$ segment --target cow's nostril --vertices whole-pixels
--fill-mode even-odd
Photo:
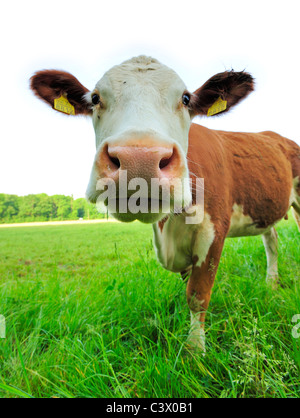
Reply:
[[[110,159],[113,164],[118,168],[120,168],[121,165],[119,159],[115,157],[111,157],[110,155]]]
[[[113,169],[119,169],[121,165],[120,161],[117,155],[117,151],[116,153],[115,150],[111,149],[107,146],[105,150],[107,156],[111,167]]]
[[[164,158],[160,161],[159,166],[160,169],[163,169],[167,167],[170,163],[172,159],[172,157],[168,158]]]
[[[163,156],[161,159],[159,163],[159,169],[162,170],[168,168],[171,164],[173,160],[174,156],[174,148],[172,152],[171,150],[171,156],[169,151],[168,154],[168,155]]]

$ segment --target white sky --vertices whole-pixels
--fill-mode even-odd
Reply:
[[[31,193],[64,194],[84,197],[95,152],[93,127],[90,119],[82,117],[68,117],[56,112],[33,96],[28,87],[28,80],[37,69],[62,69],[72,73],[91,90],[107,69],[133,56],[143,54],[153,56],[176,71],[192,91],[198,88],[211,76],[226,69],[247,70],[256,78],[256,91],[232,111],[222,117],[197,119],[197,122],[214,129],[245,131],[273,130],[300,143],[299,110],[300,97],[299,68],[299,43],[300,39],[299,0],[254,0],[247,2],[239,0],[148,0],[98,1],[90,0],[52,0],[48,2],[29,0],[16,0],[3,3],[1,7],[0,28],[1,50],[1,72],[0,175],[0,192],[23,195]]]

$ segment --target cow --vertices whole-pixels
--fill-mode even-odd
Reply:
[[[213,130],[191,122],[195,116],[211,116],[227,112],[254,90],[254,78],[247,72],[224,71],[212,77],[193,93],[189,92],[181,79],[175,72],[152,57],[138,56],[110,69],[98,82],[93,90],[86,89],[73,75],[64,71],[52,70],[37,71],[31,78],[30,85],[35,94],[53,108],[66,114],[91,116],[96,136],[96,154],[87,191],[87,199],[94,204],[107,190],[96,185],[104,178],[114,182],[116,189],[114,218],[126,222],[137,220],[153,225],[155,251],[159,261],[165,269],[182,274],[187,280],[186,295],[191,317],[191,324],[188,340],[189,347],[205,354],[205,338],[204,323],[224,244],[226,238],[262,235],[267,255],[267,281],[274,288],[278,281],[278,240],[275,225],[286,216],[291,206],[300,231],[300,148],[296,143],[273,132],[244,133]],[[179,199],[171,189],[169,195],[173,205],[167,212],[161,205],[161,194],[158,195],[159,211],[124,211],[119,208],[130,195],[121,198],[122,189],[135,179],[142,179],[148,186],[154,178],[160,181],[179,179],[188,183]],[[189,180],[204,179],[204,199],[198,222],[188,223],[192,208],[196,210],[198,204],[196,198],[200,188]],[[142,198],[148,207],[152,201],[150,190]],[[121,185],[121,175],[126,172],[126,183]],[[106,200],[107,209],[112,210],[112,203]]]

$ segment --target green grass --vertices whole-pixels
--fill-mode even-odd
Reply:
[[[266,259],[261,238],[228,240],[219,270],[207,319],[207,357],[197,356],[187,350],[185,344],[189,328],[189,312],[185,297],[185,283],[176,275],[162,269],[157,263],[152,245],[152,227],[139,224],[108,224],[2,229],[0,233],[0,313],[6,317],[7,338],[0,340],[0,397],[300,397],[300,339],[292,338],[292,317],[300,312],[299,278],[300,254],[299,248],[300,236],[294,223],[286,222],[279,225],[280,247],[280,271],[283,287],[273,292],[265,285]]]

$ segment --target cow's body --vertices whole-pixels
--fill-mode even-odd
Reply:
[[[188,163],[191,175],[205,179],[205,212],[204,221],[199,225],[186,225],[183,215],[173,215],[154,225],[154,241],[158,259],[165,269],[190,275],[187,288],[187,297],[195,315],[203,308],[207,309],[225,238],[262,235],[266,250],[268,262],[268,279],[274,287],[278,278],[277,255],[277,236],[274,225],[286,216],[292,205],[295,211],[295,217],[300,230],[300,150],[297,144],[272,132],[252,133],[237,133],[211,130],[192,123],[189,135]],[[190,335],[190,340],[193,345],[204,346],[204,333],[196,319]],[[197,318],[203,325],[205,311]],[[199,333],[203,336],[199,339]]]
[[[104,194],[95,185],[106,178],[117,184],[120,193],[122,171],[129,174],[128,183],[139,178],[148,184],[155,177],[172,182],[176,177],[186,181],[187,177],[204,179],[204,214],[200,223],[187,224],[186,220],[188,207],[196,203],[197,185],[185,191],[181,200],[172,194],[175,213],[153,213],[147,214],[121,213],[120,206],[114,216],[121,220],[130,221],[136,219],[153,224],[155,249],[158,259],[164,268],[188,276],[187,298],[191,313],[191,329],[189,341],[194,346],[204,350],[204,320],[226,237],[262,235],[268,258],[268,278],[273,285],[278,280],[277,255],[277,236],[274,225],[287,215],[289,208],[293,206],[296,220],[300,230],[300,149],[297,144],[272,132],[265,132],[254,134],[216,131],[194,124],[190,125],[190,119],[197,114],[207,114],[220,105],[222,111],[226,111],[253,90],[253,79],[248,73],[225,72],[213,77],[193,94],[188,93],[183,83],[175,73],[152,58],[142,56],[128,61],[110,70],[97,84],[91,93],[68,73],[53,71],[41,71],[32,78],[32,88],[39,97],[54,107],[54,99],[62,96],[67,97],[74,108],[74,114],[92,114],[96,134],[97,150],[87,194],[89,199],[94,202]],[[148,205],[154,198],[148,194],[141,197]],[[119,204],[123,198],[120,194],[114,198]],[[178,204],[182,206],[182,213],[177,213]]]
[[[275,224],[285,217],[291,206],[300,205],[299,196],[300,195],[298,165],[300,166],[300,151],[297,144],[272,132],[252,133],[237,133],[212,130],[192,123],[189,138],[188,160],[190,175],[205,179],[205,219],[203,224],[207,223],[205,240],[209,242],[208,231],[215,231],[209,234],[213,240],[215,236],[224,237],[237,237],[261,235],[268,234]],[[180,272],[191,269],[193,265],[193,256],[198,254],[193,252],[193,236],[203,229],[203,225],[192,225],[188,228],[183,220],[184,214],[170,216],[154,226],[156,247],[159,260],[166,269],[176,272]]]

